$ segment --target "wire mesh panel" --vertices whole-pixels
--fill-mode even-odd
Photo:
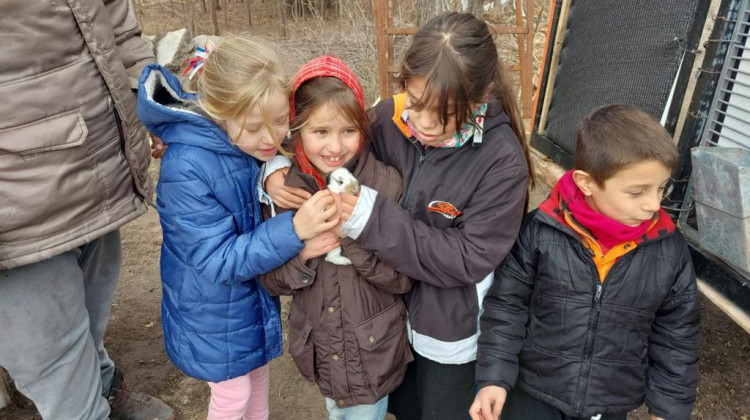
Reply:
[[[724,65],[712,106],[702,138],[702,145],[711,145],[723,147],[739,147],[750,149],[750,50],[750,4],[744,0],[727,53],[727,58]]]
[[[638,106],[658,118],[664,115],[674,91],[700,0],[671,0],[630,2],[618,0],[576,1],[564,0],[556,14],[556,31],[549,33],[548,37],[554,36],[554,42],[548,42],[546,57],[549,62],[549,80],[544,91],[540,90],[543,100],[539,100],[532,140],[532,145],[564,167],[572,167],[575,150],[575,132],[580,121],[595,108],[612,103],[623,103]]]

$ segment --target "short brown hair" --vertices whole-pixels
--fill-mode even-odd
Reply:
[[[595,109],[580,124],[577,131],[575,158],[575,169],[587,172],[599,186],[603,187],[606,180],[612,177],[623,168],[629,165],[649,160],[658,161],[671,170],[677,165],[678,157],[675,145],[670,135],[652,115],[632,105],[612,104]]]

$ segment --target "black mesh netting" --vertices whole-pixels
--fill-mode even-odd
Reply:
[[[692,24],[698,0],[578,0],[572,2],[568,23],[544,135],[567,152],[574,153],[576,127],[583,117],[596,107],[611,103],[624,103],[638,106],[660,119],[666,104],[682,55],[686,38]]]

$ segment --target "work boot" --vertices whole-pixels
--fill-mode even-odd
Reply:
[[[148,395],[128,389],[124,381],[122,373],[116,369],[108,400],[110,408],[110,419],[121,420],[175,420],[174,410],[165,403],[158,399]]]

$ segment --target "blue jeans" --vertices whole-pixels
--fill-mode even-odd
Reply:
[[[342,408],[337,407],[335,401],[329,398],[325,398],[326,402],[326,406],[329,412],[329,420],[383,420],[386,414],[388,405],[388,395],[379,400],[374,404],[365,404]]]

